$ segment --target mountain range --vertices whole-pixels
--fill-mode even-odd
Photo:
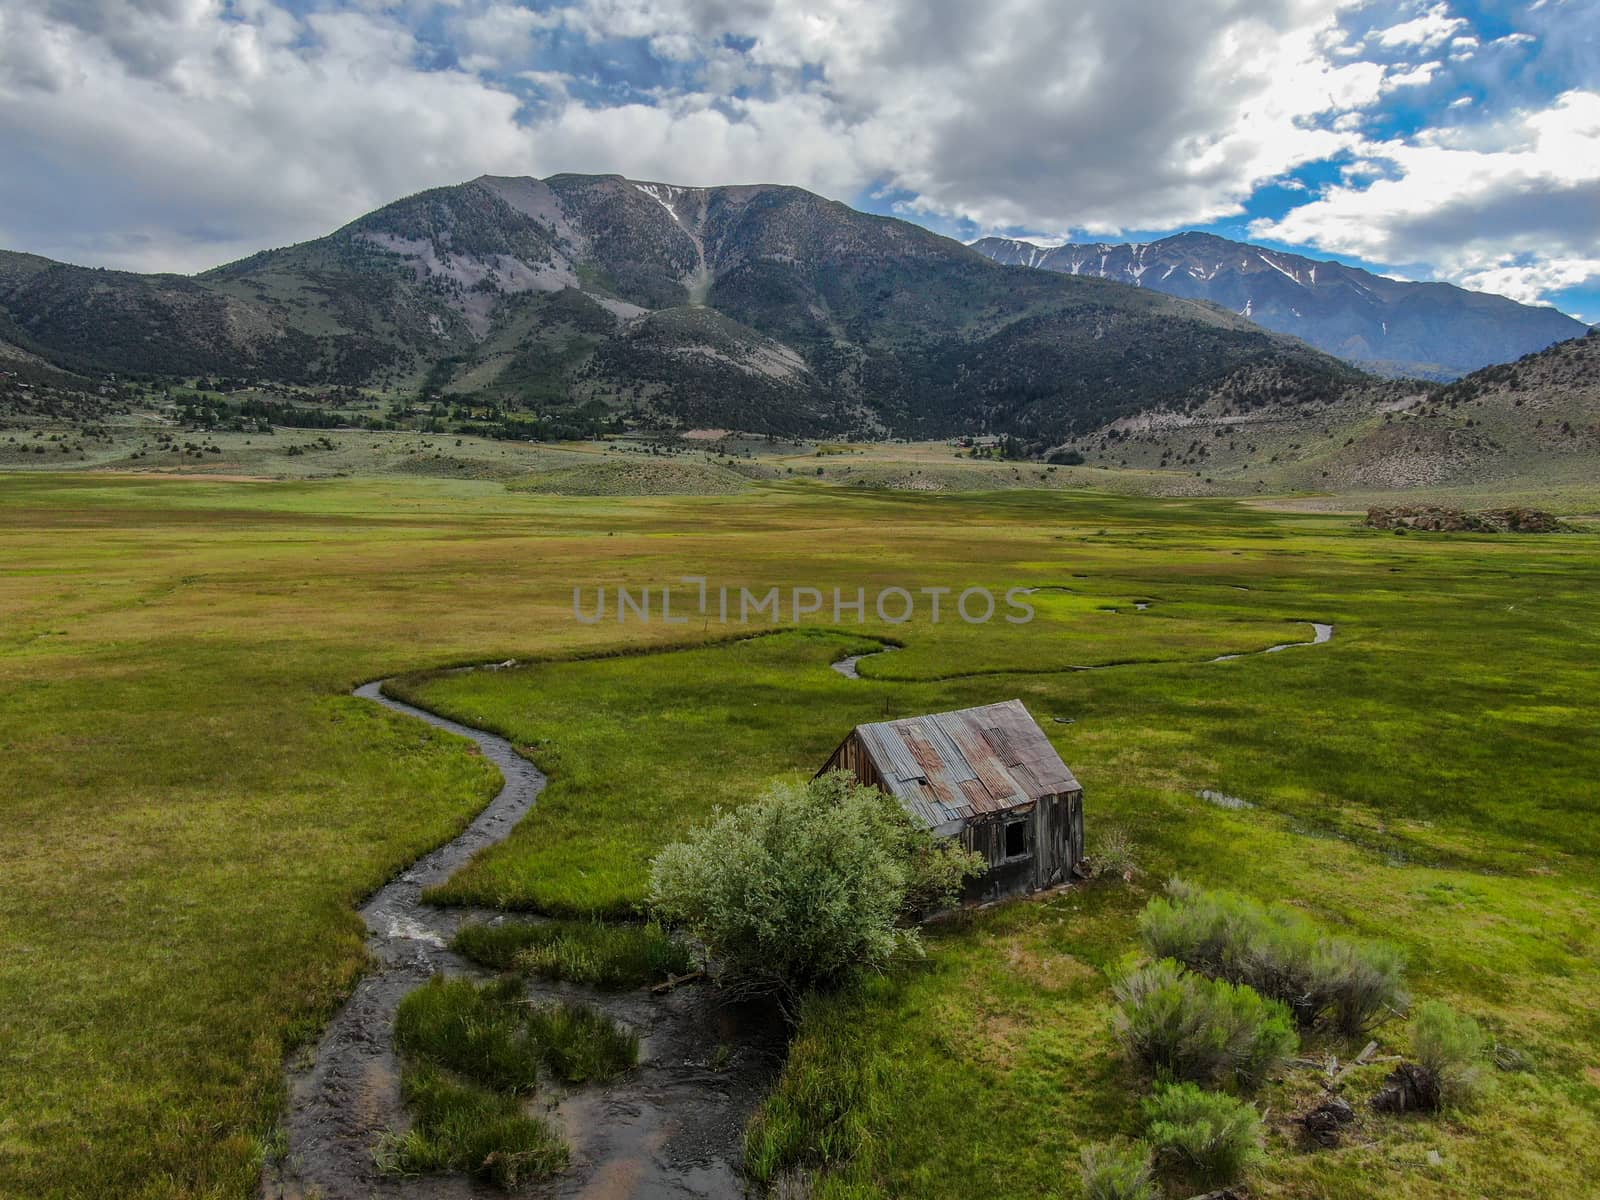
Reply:
[[[612,176],[555,175],[547,179],[488,177],[407,197],[315,241],[268,251],[193,277],[84,269],[25,254],[0,253],[0,341],[66,370],[163,378],[207,376],[478,405],[570,423],[619,416],[661,427],[922,437],[1005,431],[1042,445],[1152,406],[1182,406],[1222,392],[1241,405],[1332,397],[1357,375],[1343,363],[1216,305],[1084,276],[1009,270],[974,250],[908,222],[863,213],[797,188],[777,186],[689,188]]]
[[[1500,296],[1466,290],[1449,284],[1400,281],[1332,261],[1323,261],[1191,231],[1149,243],[1038,245],[1028,241],[990,237],[972,243],[975,250],[1002,264],[1112,280],[1181,297],[1213,301],[1273,331],[1293,335],[1326,352],[1380,374],[1448,381],[1487,365],[1509,361],[1587,332],[1587,325],[1552,308],[1525,305]]]

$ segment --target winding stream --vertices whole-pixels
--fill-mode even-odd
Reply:
[[[1065,667],[1016,670],[991,670],[942,675],[937,677],[939,681],[1001,675],[1024,674],[1043,674],[1113,670],[1121,668],[1160,665],[1154,662],[1140,660],[1121,663],[1094,665],[1073,665]],[[1260,650],[1221,655],[1201,662],[1210,663],[1234,661],[1279,652],[1298,647],[1321,645],[1331,641],[1334,633],[1334,626],[1328,623],[1312,622],[1313,640],[1276,644]],[[849,679],[860,679],[859,664],[862,660],[894,652],[902,648],[885,642],[879,650],[849,656],[831,663],[832,669]],[[1135,606],[1140,612],[1149,609],[1149,603],[1141,602]],[[907,680],[885,680],[885,682],[914,682]]]
[[[380,681],[357,688],[353,694],[473,741],[504,776],[501,791],[459,836],[423,857],[372,896],[361,909],[373,965],[307,1056],[289,1064],[289,1105],[282,1125],[286,1151],[264,1171],[261,1195],[276,1200],[366,1200],[370,1197],[451,1200],[457,1197],[503,1196],[501,1191],[458,1175],[385,1178],[375,1167],[373,1151],[383,1133],[410,1125],[400,1094],[400,1062],[393,1043],[393,1022],[400,1000],[439,971],[488,979],[490,974],[447,948],[456,930],[473,921],[529,920],[492,910],[437,908],[421,902],[424,889],[443,882],[479,850],[507,837],[543,791],[547,779],[505,739],[386,697]],[[745,1121],[770,1087],[783,1058],[784,1036],[771,1023],[717,1003],[708,988],[686,986],[661,997],[642,991],[607,993],[565,984],[529,981],[530,998],[582,1000],[640,1033],[640,1066],[618,1082],[542,1097],[555,1123],[573,1148],[573,1170],[536,1194],[578,1200],[700,1198],[733,1200],[745,1194],[736,1172]]]
[[[383,695],[380,681],[359,686],[352,694],[474,742],[505,780],[499,792],[456,838],[420,858],[361,906],[372,965],[313,1048],[289,1064],[283,1153],[264,1168],[261,1195],[268,1200],[447,1200],[503,1194],[458,1174],[395,1178],[378,1173],[372,1153],[384,1131],[407,1129],[409,1120],[400,1096],[400,1062],[393,1043],[394,1016],[403,997],[439,972],[486,978],[491,974],[448,949],[451,938],[465,923],[533,919],[494,911],[424,905],[422,891],[445,881],[478,851],[508,837],[542,792],[547,778],[505,739]],[[604,993],[571,985],[530,981],[527,992],[534,999],[581,999],[636,1030],[641,1036],[640,1066],[615,1083],[542,1098],[573,1149],[573,1169],[538,1194],[572,1200],[733,1200],[746,1195],[736,1171],[745,1122],[778,1073],[784,1049],[783,1035],[769,1023],[718,1004],[708,988],[686,986],[661,997],[645,992]],[[1314,639],[1207,660],[1221,662],[1329,642],[1334,626],[1314,622]],[[836,660],[831,669],[856,679],[859,660],[899,649],[886,643],[880,650]]]
[[[1326,623],[1312,622],[1314,634],[1313,640],[1309,641],[1284,643],[1271,646],[1259,651],[1222,655],[1207,661],[1214,662],[1232,661],[1253,656],[1280,652],[1295,647],[1320,645],[1331,641],[1334,631],[1334,625]]]

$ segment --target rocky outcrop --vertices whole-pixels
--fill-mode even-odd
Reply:
[[[1524,533],[1554,533],[1568,531],[1568,527],[1547,511],[1525,508],[1512,508],[1470,512],[1460,509],[1436,506],[1369,507],[1364,523],[1369,528],[1394,530],[1415,530],[1431,532]]]

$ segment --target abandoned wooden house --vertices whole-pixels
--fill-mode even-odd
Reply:
[[[897,798],[908,813],[938,837],[959,837],[965,846],[987,857],[989,869],[966,888],[968,902],[1024,893],[1065,881],[1084,858],[1083,789],[1019,699],[980,707],[856,726],[817,774],[840,769]]]

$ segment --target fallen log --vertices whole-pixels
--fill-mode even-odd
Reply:
[[[1366,1065],[1377,1060],[1372,1057],[1379,1044],[1374,1040],[1368,1042],[1355,1059],[1339,1068],[1332,1073],[1331,1083],[1336,1084],[1349,1072],[1357,1067]]]
[[[704,978],[706,974],[704,970],[698,970],[681,975],[669,975],[667,980],[652,987],[652,992],[658,994],[664,994],[672,991],[682,984]]]

